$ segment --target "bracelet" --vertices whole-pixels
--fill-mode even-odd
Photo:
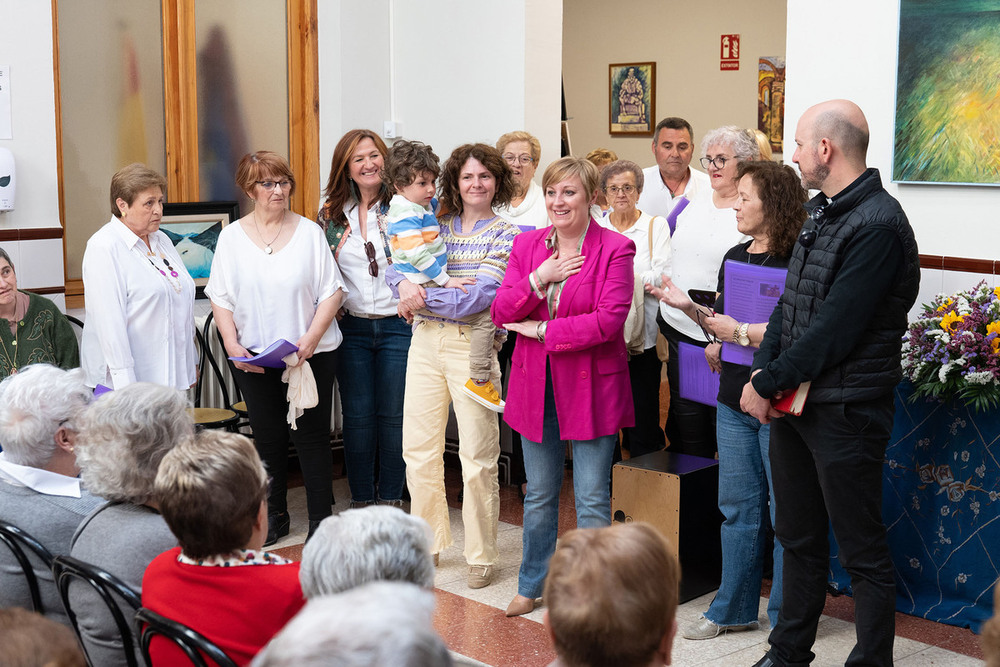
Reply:
[[[739,332],[741,323],[737,322],[732,335],[732,341],[735,345],[739,343]]]
[[[547,326],[547,322],[543,321],[537,323],[536,328],[536,337],[539,342],[544,343]]]

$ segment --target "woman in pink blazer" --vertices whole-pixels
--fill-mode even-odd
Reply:
[[[634,244],[629,239],[592,221],[589,212],[599,180],[597,168],[584,159],[568,157],[553,162],[544,173],[542,184],[551,227],[516,236],[505,276],[492,307],[493,322],[519,334],[513,356],[504,418],[522,437],[528,485],[525,502],[523,548],[518,593],[507,609],[508,617],[530,612],[542,591],[548,561],[556,546],[559,492],[562,485],[566,443],[573,445],[573,474],[578,528],[610,525],[610,471],[618,429],[635,423],[623,329],[632,298]]]

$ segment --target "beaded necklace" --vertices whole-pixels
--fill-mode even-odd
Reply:
[[[17,298],[15,293],[15,297],[14,312],[12,316],[15,323],[14,339],[12,345],[14,354],[12,356],[8,350],[4,341],[0,337],[0,346],[2,346],[4,356],[8,363],[11,370],[10,374],[16,374],[18,371],[17,361],[16,357],[18,340],[20,329],[17,316]]]
[[[165,255],[161,252],[159,255],[163,263],[166,267],[166,271],[155,264],[151,258],[156,256],[156,253],[150,252],[146,254],[146,259],[155,270],[164,276],[176,293],[181,293],[181,287],[179,277],[179,273],[173,268]]]

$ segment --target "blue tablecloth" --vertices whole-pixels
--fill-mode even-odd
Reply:
[[[911,404],[912,386],[905,382],[896,388],[896,411],[894,429],[886,453],[883,477],[883,512],[896,573],[898,611],[979,632],[980,625],[992,615],[992,592],[1000,570],[1000,410],[977,414],[962,406],[921,400]],[[851,580],[836,560],[836,545],[831,541],[831,583],[849,594]]]

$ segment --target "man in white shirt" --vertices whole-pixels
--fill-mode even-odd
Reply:
[[[691,168],[690,163],[693,156],[693,132],[690,124],[684,118],[668,117],[661,120],[656,126],[652,148],[656,164],[643,170],[645,185],[637,204],[638,209],[653,216],[661,216],[669,220],[682,195],[691,200],[711,192],[708,175]]]
[[[70,540],[79,523],[104,501],[81,488],[74,450],[76,438],[75,422],[89,402],[92,393],[84,382],[83,372],[78,369],[69,371],[45,364],[29,365],[0,384],[0,441],[5,449],[0,454],[0,520],[14,524],[42,543],[54,555],[69,553]],[[10,551],[0,546],[0,607],[15,606],[32,607],[26,580]],[[51,571],[32,554],[31,560],[39,585],[45,616],[64,624],[70,624],[57,595]]]

